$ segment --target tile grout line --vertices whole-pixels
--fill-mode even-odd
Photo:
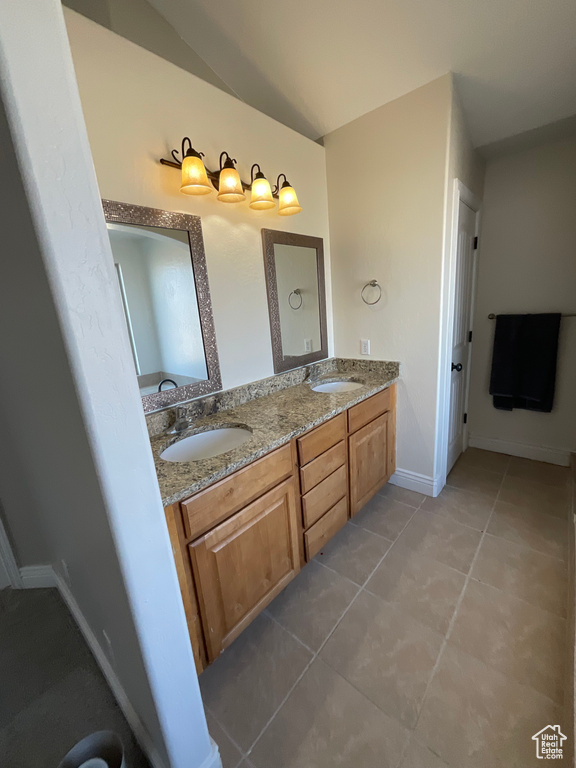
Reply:
[[[564,559],[540,550],[535,549],[525,542],[518,542],[490,532],[486,532],[486,534],[489,538],[493,538],[506,543],[507,544],[525,549],[532,553],[555,561],[567,565],[567,560]]]
[[[344,611],[340,616],[329,634],[325,639],[316,653],[285,627],[269,612],[267,608],[262,612],[310,653],[313,655],[304,669],[287,694],[246,752],[245,753],[230,734],[225,726],[211,709],[204,703],[205,708],[215,720],[235,747],[239,750],[241,757],[240,762],[234,767],[237,768],[245,757],[246,758],[255,745],[281,708],[309,667],[318,655],[329,638],[341,621],[345,614],[359,594],[362,591],[363,587],[324,563],[318,561],[314,559],[310,562],[313,562],[347,581],[358,590]],[[404,527],[400,533],[402,533],[420,507],[416,508],[406,505],[413,510],[412,514]],[[374,534],[389,542],[390,546],[376,567],[377,568],[387,554],[394,543],[384,537]],[[371,578],[372,572],[366,581],[366,582]],[[360,526],[355,525],[354,528],[360,528]],[[350,520],[346,522],[349,524]]]
[[[313,663],[317,658],[350,609],[357,599],[370,579],[391,550],[413,518],[416,513],[420,508],[425,499],[423,498],[420,504],[417,508],[413,508],[413,513],[408,520],[396,539],[387,550],[360,587],[358,591],[344,611],[341,615],[316,652],[307,664],[277,708],[261,730],[252,744],[246,752],[244,756],[249,757],[252,751],[260,739],[271,724]],[[367,701],[371,700],[362,694]],[[344,678],[336,672],[340,677]],[[375,706],[374,702],[370,702]],[[379,711],[383,711],[378,707]]]
[[[216,722],[233,745],[239,752],[241,756],[239,761],[236,764],[234,768],[238,768],[238,767],[244,759],[246,755],[240,746],[235,740],[229,733],[227,729],[220,721],[216,716],[216,715],[206,704],[202,696],[202,703],[205,709]],[[216,741],[214,740],[218,747],[218,750],[220,754],[220,747]],[[210,737],[213,738],[211,734],[209,733]]]
[[[388,555],[392,548],[397,543],[417,512],[420,511],[427,497],[425,496],[417,507],[397,500],[392,500],[412,511],[411,515],[396,537],[392,542],[385,536],[360,525],[351,519],[347,521],[354,528],[364,530],[386,541],[390,542],[390,546],[361,585],[322,562],[315,560],[316,564],[345,579],[358,590],[333,627],[319,647],[315,652],[282,624],[265,609],[265,615],[276,624],[312,655],[309,661],[275,711],[246,752],[243,751],[229,735],[226,729],[219,721],[211,710],[207,709],[240,753],[241,757],[235,768],[239,768],[243,760],[248,760],[253,749],[269,727],[313,663],[320,655],[323,649],[339,626],[350,609],[363,591],[372,596],[366,585]],[[495,511],[505,479],[509,475],[510,457],[503,475],[487,521],[482,530],[477,529],[464,523],[459,524],[482,534],[465,579],[463,587],[454,609],[453,615],[443,641],[422,700],[414,726],[411,728],[399,723],[411,734],[402,752],[398,766],[400,765],[413,739],[430,686],[434,678],[453,630],[469,581],[484,584],[471,575],[480,552],[481,547],[487,535],[502,541],[509,541],[501,537],[486,533]],[[383,710],[336,670],[332,670],[341,677],[353,688],[382,712],[386,714]],[[534,550],[526,545],[516,543],[517,546],[522,546],[544,557],[550,557],[559,562],[567,563],[560,558]],[[447,486],[463,493],[478,496],[476,492],[454,486]],[[449,515],[438,515],[449,519]],[[498,591],[505,592],[496,587],[492,587]],[[458,573],[463,573],[454,569]]]
[[[541,488],[552,490],[552,491],[565,489],[568,486],[562,485],[550,484],[513,475],[509,475],[510,460],[514,457],[510,457],[507,466],[501,480],[508,478],[522,482],[532,483]],[[487,496],[480,491],[472,490],[458,486],[452,485],[447,481],[446,486],[452,489],[481,496]],[[532,510],[548,517],[552,517],[556,519],[563,519],[562,516],[538,509],[539,510]],[[525,505],[508,501],[503,503],[518,507],[524,507]],[[500,490],[503,487],[501,482]],[[493,474],[501,474],[499,473],[493,472]]]
[[[251,752],[282,708],[311,665],[315,661],[362,591],[372,596],[371,592],[366,587],[370,580],[401,536],[416,514],[420,510],[428,497],[424,496],[419,505],[416,507],[396,499],[391,499],[413,512],[392,543],[387,537],[363,527],[356,523],[351,519],[346,522],[353,527],[364,530],[386,541],[390,542],[390,546],[363,583],[360,585],[324,563],[316,560],[314,562],[342,578],[344,578],[357,589],[357,592],[339,618],[316,652],[284,626],[265,609],[264,614],[296,641],[301,646],[311,654],[311,658],[275,711],[246,752],[239,746],[209,707],[205,707],[241,755],[237,768],[241,765],[242,761],[248,759]],[[403,727],[413,735],[417,727],[427,694],[449,640],[454,625],[467,587],[470,580],[483,584],[471,576],[476,561],[482,544],[486,535],[496,538],[502,541],[509,541],[501,537],[486,533],[494,513],[496,504],[509,469],[510,458],[501,480],[500,487],[492,505],[492,509],[484,527],[478,546],[472,561],[447,631],[442,644],[422,701],[414,726],[410,728],[401,723]],[[461,488],[447,484],[449,488],[474,496],[483,495],[465,488]],[[560,559],[533,549],[524,544],[520,545],[516,543],[517,546],[524,546],[532,551],[545,557],[551,557],[559,562],[566,562]],[[384,712],[380,708],[344,677],[342,676],[344,680],[381,711]],[[399,766],[412,740],[410,737],[407,742],[401,756]],[[479,532],[479,530],[464,523],[459,523],[467,528]],[[448,519],[452,519],[447,515],[437,515]],[[341,676],[337,670],[332,671]],[[452,569],[461,574],[457,569]]]
[[[265,609],[262,613],[274,623],[293,638],[297,642],[306,650],[314,656],[314,650],[305,643],[292,632],[281,624],[281,622],[274,616]]]
[[[543,607],[535,603],[530,602],[524,598],[514,595],[502,588],[494,586],[494,585],[471,576],[469,580],[490,590],[494,590],[514,600],[522,603],[537,611],[540,611],[565,621],[567,620],[565,616]]]
[[[457,618],[468,585],[488,528],[494,514],[502,486],[507,473],[507,469],[502,477],[500,487],[493,503],[491,512],[483,531],[475,553],[473,557],[459,597],[456,603],[455,608],[434,666],[423,697],[414,726],[413,731],[414,733],[418,726],[423,708],[426,701],[429,690],[434,679],[447,646]]]

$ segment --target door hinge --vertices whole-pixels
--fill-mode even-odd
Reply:
[[[463,418],[463,423],[465,424],[467,423],[467,419],[468,415],[467,413],[464,413]]]
[[[470,343],[472,342],[473,332],[471,331],[469,331],[468,338],[468,342]]]
[[[473,245],[473,249],[476,250],[478,249],[478,236],[475,236],[474,238]]]

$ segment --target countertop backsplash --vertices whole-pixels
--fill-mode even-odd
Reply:
[[[302,383],[308,378],[315,379],[331,373],[378,373],[396,378],[399,374],[399,362],[338,358],[330,358],[319,362],[260,380],[168,407],[146,415],[147,426],[150,439],[163,434],[175,420],[176,407],[186,407],[186,417],[192,421],[234,408],[247,402]]]

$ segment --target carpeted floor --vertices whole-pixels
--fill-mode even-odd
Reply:
[[[112,730],[119,734],[125,746],[128,768],[148,768],[148,763],[142,754],[94,659],[56,590],[5,590],[0,591],[0,765],[4,768],[56,768],[69,749],[83,737],[97,730]]]

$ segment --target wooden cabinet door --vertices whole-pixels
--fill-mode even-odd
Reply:
[[[387,412],[366,425],[349,437],[350,491],[350,503],[351,515],[354,516],[387,481],[390,476],[391,420],[392,412]]]
[[[209,660],[213,661],[221,653],[288,583],[300,569],[297,516],[294,482],[291,478],[270,491],[194,542],[189,547],[197,589]]]

